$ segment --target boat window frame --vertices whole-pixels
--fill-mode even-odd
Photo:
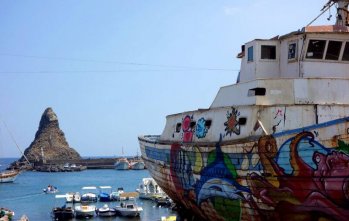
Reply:
[[[288,44],[287,50],[287,54],[288,62],[293,62],[297,60],[298,58],[298,45],[297,41],[289,41]],[[290,45],[295,45],[294,52],[294,57],[290,57]]]
[[[340,61],[342,48],[343,48],[343,40],[327,40],[325,51],[325,53],[324,60],[329,61]],[[328,56],[328,52],[330,44],[330,42],[340,42],[341,44],[339,48],[338,55],[337,54],[337,59],[329,59]]]
[[[253,45],[247,48],[247,57],[246,55],[247,59],[247,62],[253,62],[254,60],[254,46]]]
[[[327,39],[315,38],[310,38],[307,43],[307,46],[305,54],[305,59],[310,60],[318,61],[320,60],[324,60],[325,55],[327,50],[327,45],[328,41]],[[314,58],[314,56],[308,56],[309,50],[309,46],[312,44],[309,44],[313,41],[320,41],[325,43],[323,47],[322,52],[321,58]]]
[[[261,44],[260,47],[260,59],[263,61],[276,61],[277,59],[277,45],[271,44]],[[263,57],[263,52],[265,52],[267,48],[272,48],[274,49],[274,53],[270,53],[270,52],[269,50],[267,54],[264,54],[265,55],[269,55],[269,57],[265,58]],[[274,55],[275,56],[270,56],[270,55]]]
[[[342,48],[343,46],[342,51],[340,58],[341,58],[340,61],[347,62],[349,62],[349,41],[343,41],[344,45],[343,43]],[[345,54],[345,50],[347,46],[348,50],[348,53],[346,55],[348,60],[344,60],[343,58]]]

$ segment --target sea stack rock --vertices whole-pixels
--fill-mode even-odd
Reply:
[[[25,151],[24,153],[25,155],[31,163],[38,162],[43,162],[53,160],[77,160],[81,159],[79,153],[69,146],[68,142],[67,142],[63,132],[59,127],[59,124],[57,116],[53,111],[52,108],[47,108],[42,115],[39,126],[38,130],[35,135],[35,139]],[[21,161],[25,161],[22,158]]]

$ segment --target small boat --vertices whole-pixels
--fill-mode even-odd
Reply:
[[[115,164],[115,169],[118,170],[128,170],[130,167],[130,165],[127,159],[125,158],[120,158]]]
[[[15,170],[7,170],[9,171],[4,171],[0,173],[0,183],[7,183],[14,182],[16,178],[19,173],[19,171]]]
[[[110,202],[112,200],[111,195],[111,191],[112,187],[110,186],[100,186],[99,189],[100,187],[100,192],[98,196],[100,202]]]
[[[5,217],[9,220],[11,220],[11,219],[15,214],[13,211],[7,208],[2,208],[1,206],[0,211],[0,220],[2,220],[2,219],[6,220]]]
[[[75,207],[75,216],[78,218],[82,218],[93,217],[95,213],[96,207],[95,205],[79,205]]]
[[[43,192],[47,194],[53,194],[58,192],[58,188],[54,186],[50,185],[48,185],[48,187],[43,189]]]
[[[142,207],[137,206],[135,203],[122,203],[124,202],[120,203],[120,206],[116,206],[115,209],[118,215],[124,216],[127,217],[136,217],[141,215],[139,214],[143,211]]]
[[[119,187],[118,189],[110,194],[112,202],[113,201],[119,201],[126,200],[126,197],[121,196],[124,192],[124,191],[123,187]]]
[[[56,206],[52,209],[51,214],[53,219],[58,221],[59,220],[67,220],[73,218],[74,218],[74,209],[72,207],[68,206],[67,207],[66,204],[61,207],[58,207]],[[55,197],[56,199],[65,198],[68,196],[66,195],[56,195]]]
[[[81,201],[81,196],[79,192],[76,192],[73,196],[73,203],[80,203]]]
[[[156,197],[155,200],[157,207],[170,207],[172,205],[172,201],[169,197],[165,197],[161,196],[162,197]]]
[[[130,163],[130,168],[133,170],[141,170],[145,169],[145,165],[143,161],[141,160],[137,160]]]
[[[109,217],[116,216],[117,213],[115,209],[114,208],[110,208],[106,203],[103,207],[96,209],[96,211],[95,211],[97,215],[98,216],[105,217]]]
[[[79,203],[81,201],[81,197],[79,192],[73,193],[75,192],[68,192],[70,193],[66,193],[66,203]]]
[[[165,217],[167,216],[162,216],[161,219],[161,221],[176,221],[177,219],[177,217],[175,216],[171,216]]]
[[[74,195],[74,193],[66,193],[65,197],[66,199],[66,203],[73,203]]]
[[[90,187],[84,187],[82,188],[83,194],[81,196],[81,201],[82,203],[87,202],[97,202],[97,196],[96,192],[98,190],[96,190],[97,188],[93,186],[88,186]]]
[[[153,200],[158,197],[162,197],[166,195],[153,178],[143,178],[141,183],[139,185],[139,189],[138,187],[137,192],[139,192],[139,197],[140,199]]]

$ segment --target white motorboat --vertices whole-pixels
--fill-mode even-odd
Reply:
[[[116,206],[115,209],[118,215],[124,216],[127,217],[135,217],[140,216],[140,214],[143,210],[143,208],[138,206],[134,203],[128,203],[130,202],[125,203],[121,202],[123,203],[120,203],[120,206]]]
[[[9,171],[4,171],[0,173],[0,183],[7,183],[14,182],[16,178],[19,173],[19,171],[15,170],[7,170]]]
[[[103,207],[96,209],[96,213],[98,216],[105,217],[109,217],[116,216],[117,212],[116,212],[115,208],[110,208],[106,203]]]
[[[82,203],[87,202],[97,202],[97,188],[94,186],[86,186],[88,187],[83,187],[82,190],[81,201]]]
[[[75,206],[75,216],[78,218],[80,218],[93,217],[95,213],[96,207],[95,205],[77,205],[79,206]]]

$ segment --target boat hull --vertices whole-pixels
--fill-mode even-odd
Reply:
[[[117,162],[115,165],[115,169],[118,170],[128,170],[129,168],[129,163],[127,162]]]
[[[328,219],[333,220],[346,220],[349,215],[348,205],[349,201],[349,130],[348,117],[338,120],[273,134],[267,136],[251,137],[237,141],[209,143],[188,143],[163,141],[153,136],[139,137],[143,160],[152,176],[159,185],[178,206],[188,209],[203,220],[293,220],[297,219],[310,220]]]
[[[17,175],[20,173],[17,171],[4,171],[6,172],[1,172],[0,175],[0,183],[9,183],[14,182],[17,177]]]

